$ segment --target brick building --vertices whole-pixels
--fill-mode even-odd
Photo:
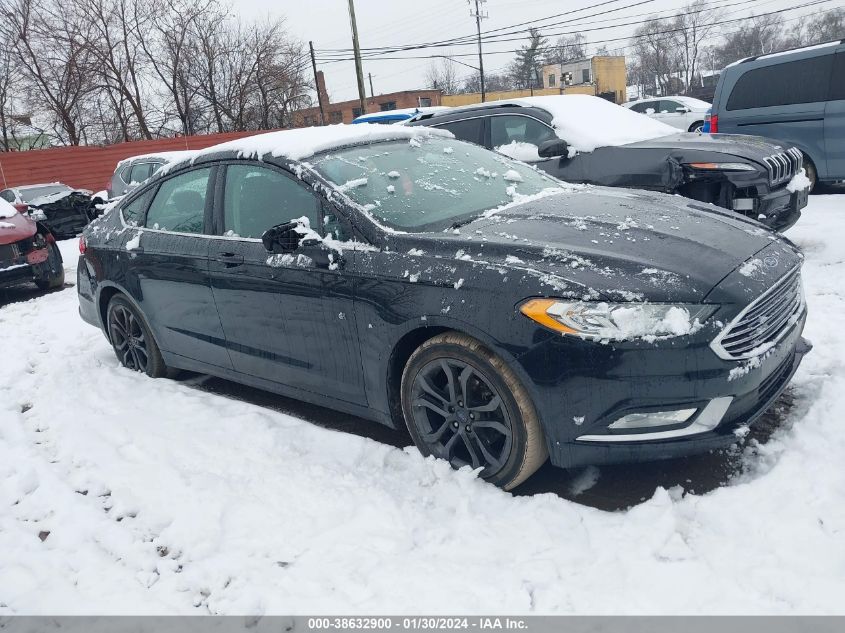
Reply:
[[[418,90],[416,91],[403,91],[373,96],[366,99],[367,113],[407,108],[435,106],[441,105],[441,90]],[[320,70],[317,74],[318,89],[323,100],[326,124],[345,123],[351,123],[353,119],[361,115],[359,99],[334,103],[330,103],[323,74]],[[305,127],[320,125],[320,110],[319,105],[292,112],[293,127]]]

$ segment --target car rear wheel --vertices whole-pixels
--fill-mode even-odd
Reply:
[[[48,260],[42,264],[41,270],[41,274],[36,277],[34,281],[38,288],[42,290],[46,290],[58,288],[63,286],[65,281],[65,275],[61,257],[58,247],[54,241],[48,244]]]
[[[704,121],[696,121],[689,127],[688,131],[691,132],[702,132],[703,130],[704,125]]]
[[[458,332],[446,332],[423,343],[411,356],[403,372],[401,388],[402,407],[407,427],[420,452],[447,460],[455,468],[469,465],[473,469],[481,468],[480,477],[508,491],[523,482],[543,464],[548,455],[544,437],[535,408],[526,389],[512,369],[477,340]]]
[[[168,374],[168,369],[164,362],[159,349],[144,319],[132,304],[124,296],[116,295],[110,300],[107,311],[107,329],[109,338],[118,359],[123,366],[134,371],[144,372],[151,377],[161,377]]]

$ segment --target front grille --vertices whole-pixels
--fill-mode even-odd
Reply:
[[[760,355],[779,341],[789,330],[804,310],[805,305],[799,266],[788,273],[763,294],[745,308],[719,335],[711,344],[712,349],[722,358],[728,360],[742,360]]]
[[[803,157],[801,151],[796,148],[791,148],[785,152],[781,152],[764,158],[764,162],[767,168],[770,185],[775,186],[788,182],[802,167]]]
[[[17,244],[10,244],[8,245],[0,245],[0,266],[12,264],[19,258],[20,254]]]

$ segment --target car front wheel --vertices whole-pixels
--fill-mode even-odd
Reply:
[[[65,274],[59,249],[55,242],[48,243],[48,259],[40,267],[40,274],[37,274],[34,281],[38,288],[42,290],[48,290],[58,288],[63,286],[65,281]]]
[[[134,306],[124,297],[116,294],[109,303],[107,311],[107,326],[108,336],[117,357],[123,366],[131,370],[145,373],[152,378],[168,375],[168,370],[162,358],[160,351],[143,318]]]
[[[456,332],[446,332],[423,343],[411,356],[403,372],[401,388],[402,407],[407,426],[416,445],[423,455],[445,459],[455,468],[466,466],[480,470],[480,477],[507,490],[511,489],[523,482],[543,464],[548,455],[544,437],[535,408],[526,389],[512,369],[501,359],[472,337]]]

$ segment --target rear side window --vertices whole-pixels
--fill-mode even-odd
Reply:
[[[633,104],[630,108],[633,112],[644,113],[649,109],[655,109],[656,102],[642,102],[640,103]]]
[[[830,89],[830,100],[845,100],[845,52],[840,52],[835,56],[834,67],[831,80]]]
[[[817,102],[827,100],[833,60],[833,55],[824,55],[750,70],[740,77],[729,97],[726,107],[727,111]]]
[[[442,124],[437,126],[453,133],[457,139],[466,141],[477,144],[483,144],[482,132],[483,128],[483,117],[469,119]]]
[[[130,183],[140,183],[149,178],[152,172],[152,163],[142,163],[140,164],[133,165],[130,174]]]
[[[15,195],[13,191],[9,190],[5,190],[0,193],[0,198],[1,198],[11,203],[15,202]]]
[[[134,199],[128,204],[121,209],[124,221],[128,226],[137,226],[142,222],[144,213],[152,196],[153,190],[148,190]]]
[[[260,238],[268,228],[302,217],[308,218],[311,228],[320,232],[320,207],[318,198],[311,190],[304,187],[296,180],[274,170],[258,166],[237,164],[227,166],[224,202],[224,229],[225,233],[247,238]]]
[[[147,213],[145,226],[152,229],[186,233],[202,233],[204,229],[204,213],[209,184],[210,168],[203,168],[184,173],[164,181],[160,186]]]

